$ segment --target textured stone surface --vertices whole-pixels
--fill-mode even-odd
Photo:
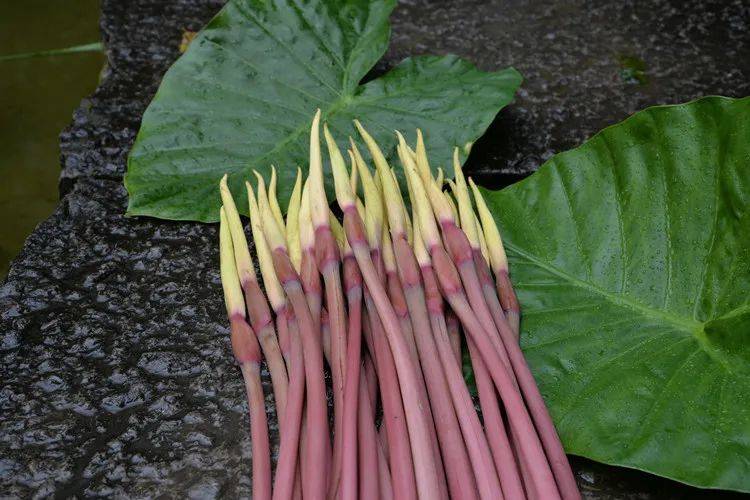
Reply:
[[[219,1],[104,0],[101,26],[110,64],[100,88],[76,112],[71,126],[62,134],[62,199],[59,209],[30,236],[0,291],[0,497],[99,496],[153,497],[157,495],[203,498],[248,496],[250,443],[241,378],[231,360],[219,284],[215,227],[122,217],[127,199],[120,178],[142,114],[164,71],[177,56],[183,29],[197,30],[221,7]],[[482,2],[404,2],[393,14],[393,45],[374,73],[381,72],[409,54],[455,52],[488,69],[514,65],[527,79],[515,104],[504,110],[471,155],[471,169],[489,184],[503,185],[532,170],[553,153],[573,147],[598,130],[650,104],[682,102],[705,94],[750,95],[750,8],[745,1],[565,1],[553,6],[539,0]],[[580,484],[587,498],[682,498],[702,495],[700,491],[645,474],[574,459]],[[645,68],[641,80],[623,72],[626,58]]]

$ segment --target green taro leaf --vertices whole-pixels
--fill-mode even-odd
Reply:
[[[409,58],[384,76],[360,86],[360,81],[386,51],[390,34],[388,17],[396,1],[292,0],[234,0],[229,2],[193,41],[185,54],[170,68],[146,113],[129,159],[125,183],[130,195],[128,213],[180,220],[218,221],[219,198],[217,184],[223,173],[230,173],[229,182],[241,210],[247,212],[244,180],[251,178],[253,168],[267,176],[273,163],[280,171],[279,191],[283,207],[290,195],[297,166],[307,167],[310,122],[318,107],[342,147],[347,146],[347,136],[358,137],[351,120],[358,118],[391,157],[395,152],[395,128],[414,140],[416,128],[421,128],[430,144],[435,166],[450,167],[452,147],[465,145],[481,135],[499,110],[510,102],[522,78],[513,68],[489,74],[454,56]],[[333,194],[331,175],[327,175],[329,193]]]
[[[502,191],[485,193],[506,239],[513,279],[522,304],[523,347],[568,452],[612,464],[636,468],[698,486],[750,492],[750,101],[711,97],[683,105],[652,107],[598,134],[576,149],[555,156],[529,178]]]

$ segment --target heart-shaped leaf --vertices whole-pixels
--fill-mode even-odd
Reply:
[[[309,128],[315,110],[319,108],[343,148],[349,135],[357,136],[351,120],[358,117],[389,154],[395,153],[394,129],[400,129],[413,139],[416,128],[421,128],[432,146],[437,165],[449,166],[453,146],[464,146],[481,135],[499,110],[511,100],[522,78],[513,68],[488,74],[453,56],[410,58],[382,77],[361,86],[359,82],[386,50],[390,33],[388,17],[396,1],[290,0],[231,0],[193,41],[185,54],[170,68],[146,113],[129,159],[125,183],[130,196],[128,214],[184,220],[217,221],[220,201],[216,185],[223,174],[228,172],[230,186],[242,211],[247,209],[243,181],[250,178],[253,168],[267,175],[274,164],[280,171],[279,193],[283,206],[291,191],[297,166],[307,167]]]
[[[594,136],[581,147],[554,157],[531,177],[504,190],[486,194],[506,238],[514,282],[523,306],[523,346],[568,452],[604,462],[640,469],[698,486],[750,491],[750,98],[738,100],[713,97],[682,105],[649,108]]]

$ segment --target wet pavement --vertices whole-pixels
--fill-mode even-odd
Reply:
[[[61,137],[63,198],[55,213],[30,236],[0,290],[0,497],[156,496],[202,498],[249,496],[250,439],[241,377],[231,358],[218,273],[217,235],[215,226],[123,217],[127,199],[121,180],[141,116],[167,67],[177,58],[183,31],[199,29],[222,5],[217,1],[103,0],[101,26],[108,57],[108,70],[97,92],[83,102]],[[552,154],[575,146],[593,133],[648,105],[683,102],[706,94],[750,95],[750,6],[741,1],[564,1],[552,6],[545,2],[509,0],[484,2],[404,2],[394,11],[391,49],[371,74],[381,73],[409,54],[454,52],[488,70],[514,65],[526,78],[516,101],[503,111],[473,150],[469,169],[488,186],[503,186],[534,170]],[[703,492],[642,473],[573,459],[585,498],[682,498],[703,496]]]

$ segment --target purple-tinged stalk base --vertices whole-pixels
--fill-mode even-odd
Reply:
[[[253,498],[271,500],[271,472],[270,449],[264,396],[260,378],[260,369],[261,353],[255,334],[242,316],[234,316],[230,318],[232,348],[235,358],[240,365],[244,380],[250,413],[251,431],[251,438],[253,443],[252,466],[253,490]]]
[[[395,364],[376,309],[368,292],[366,289],[365,298],[375,349],[375,358],[376,363],[383,410],[383,424],[388,436],[388,455],[391,465],[393,489],[395,495],[399,498],[413,499],[417,498],[415,477],[410,448],[409,434]]]
[[[430,323],[419,267],[413,252],[406,239],[402,237],[395,237],[393,241],[394,251],[407,305],[414,327],[415,339],[429,397],[427,401],[431,408],[439,448],[435,449],[437,466],[444,465],[447,482],[447,490],[453,498],[463,498],[467,499],[478,498],[471,466],[450,395],[447,381],[441,366]],[[441,459],[440,450],[443,450],[444,464]]]
[[[320,331],[322,300],[322,288],[320,276],[315,261],[315,257],[312,250],[304,250],[301,257],[300,272],[300,278],[307,300],[316,333]]]
[[[342,465],[343,412],[344,397],[345,357],[347,348],[346,315],[340,275],[340,258],[339,249],[329,226],[320,226],[315,229],[315,253],[318,269],[323,278],[330,330],[330,353],[329,364],[331,368],[334,406],[334,434],[330,492],[335,491],[339,481]]]
[[[356,262],[352,256],[347,256],[344,260],[343,267],[347,298],[349,309],[349,323],[346,358],[346,378],[344,384],[342,428],[341,487],[341,498],[345,500],[353,500],[357,498],[358,492],[358,469],[357,408],[359,403],[361,359],[362,293],[363,294],[361,278]],[[333,492],[339,491],[335,486]]]
[[[455,354],[448,335],[440,292],[432,266],[422,266],[421,269],[432,329],[438,353],[446,378],[468,454],[471,461],[479,495],[484,500],[495,499],[501,487],[489,446],[461,371],[461,365],[455,362]],[[505,488],[502,488],[505,498],[512,498],[505,494]]]
[[[246,280],[242,285],[245,296],[245,300],[252,329],[257,333],[271,376],[278,422],[283,433],[283,423],[288,387],[288,377],[285,359],[289,351],[283,351],[279,344],[268,304],[265,296],[255,280]]]
[[[466,234],[452,222],[442,221],[442,227],[446,248],[454,263],[459,273],[465,293],[472,310],[476,315],[481,325],[500,356],[504,365],[515,385],[515,378],[506,349],[500,339],[491,313],[485,299],[474,262],[474,255]]]
[[[501,481],[502,491],[507,499],[521,499],[525,498],[523,486],[513,451],[507,436],[499,404],[493,383],[487,368],[472,339],[468,336],[467,343],[472,363],[473,370],[483,416],[487,436],[495,466]]]
[[[353,250],[362,274],[383,327],[392,353],[398,376],[409,432],[417,489],[421,498],[439,498],[440,490],[430,431],[425,408],[420,407],[418,403],[420,396],[425,389],[419,386],[417,369],[411,361],[408,347],[400,330],[400,325],[371,259],[370,250],[365,237],[364,226],[355,208],[352,206],[344,211],[344,226],[348,240]]]
[[[358,493],[361,500],[379,500],[379,494],[378,445],[375,423],[373,419],[374,410],[370,404],[366,378],[362,377],[359,381],[358,394],[359,404],[357,408],[357,421],[358,459],[357,463],[358,467],[359,485]],[[347,476],[347,457],[345,451],[343,476]],[[342,498],[347,498],[346,493],[342,491]],[[347,428],[345,420],[345,433]]]
[[[520,336],[520,305],[509,277],[508,270],[502,270],[497,273],[496,279],[497,281],[497,291],[499,299],[507,318],[512,331],[513,331],[517,341]]]
[[[299,485],[298,481],[299,443],[304,402],[305,380],[305,373],[302,347],[297,322],[292,316],[288,322],[290,338],[290,360],[289,387],[287,399],[287,408],[285,414],[277,464],[273,495],[273,500],[289,500],[294,498],[294,491]]]
[[[452,261],[441,247],[435,246],[432,252],[433,265],[444,296],[459,318],[465,330],[475,343],[504,403],[509,421],[515,431],[513,435],[518,437],[518,443],[529,466],[529,471],[533,478],[535,488],[541,498],[548,499],[560,498],[551,470],[535,428],[528,413],[523,400],[497,350],[466,300],[460,278]]]
[[[457,363],[460,367],[462,365],[463,361],[462,357],[461,344],[460,323],[452,310],[448,310],[445,315],[445,319],[446,323],[449,340]]]
[[[299,327],[304,359],[306,391],[305,445],[302,460],[302,476],[303,494],[304,498],[324,499],[326,495],[331,457],[327,411],[327,403],[324,377],[323,358],[320,336],[315,331],[307,302],[298,276],[291,263],[287,254],[279,249],[275,249],[272,254],[274,266],[278,277],[292,305]]]

